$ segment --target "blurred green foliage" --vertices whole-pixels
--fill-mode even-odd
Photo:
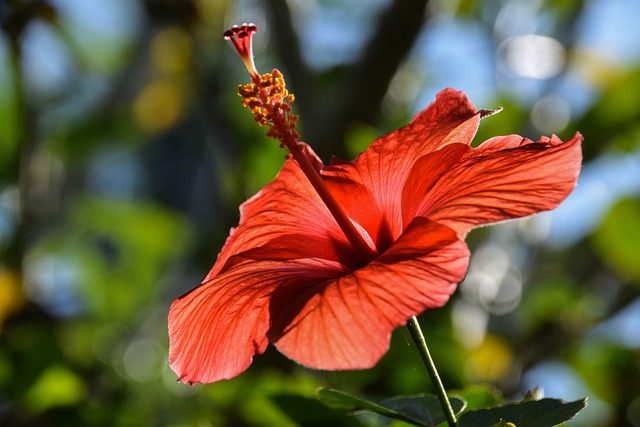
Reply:
[[[349,372],[314,372],[295,365],[270,348],[246,372],[231,381],[191,387],[177,382],[167,363],[166,315],[170,302],[199,283],[210,268],[229,231],[238,221],[238,205],[272,179],[285,155],[240,106],[235,88],[248,80],[242,65],[220,35],[230,24],[253,20],[261,28],[254,42],[258,69],[281,68],[295,97],[303,136],[326,161],[332,155],[352,158],[377,136],[404,124],[446,84],[465,90],[480,108],[505,107],[503,112],[482,122],[476,143],[495,135],[518,133],[531,138],[556,132],[567,140],[578,129],[584,136],[585,169],[574,200],[561,215],[544,215],[473,232],[468,240],[477,261],[449,305],[420,317],[444,383],[476,408],[522,398],[529,387],[543,386],[549,396],[569,400],[590,396],[589,408],[568,424],[574,426],[640,426],[640,50],[638,31],[628,21],[639,9],[632,0],[580,0],[533,2],[509,0],[331,2],[172,0],[6,0],[0,3],[0,424],[4,426],[217,426],[380,425],[381,420],[364,415],[348,418],[323,406],[314,396],[317,386],[337,388],[377,401],[391,395],[429,392],[432,388],[405,330],[395,332],[389,352],[373,370]],[[547,37],[524,40],[559,43],[564,56],[548,58],[543,50],[509,52],[509,40],[533,34]]]

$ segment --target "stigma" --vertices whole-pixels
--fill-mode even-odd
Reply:
[[[259,79],[259,74],[256,68],[253,60],[252,43],[252,37],[257,31],[257,25],[250,23],[243,23],[241,26],[233,25],[229,30],[225,31],[223,35],[225,39],[230,40],[233,44],[253,80]]]

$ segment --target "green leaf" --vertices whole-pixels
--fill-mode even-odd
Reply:
[[[352,412],[366,411],[371,412],[419,426],[432,427],[446,420],[438,399],[435,395],[426,394],[399,396],[383,400],[376,403],[356,397],[340,390],[321,388],[317,391],[318,399],[331,408]],[[466,404],[461,398],[451,397],[450,401],[455,413],[460,413],[464,408]]]
[[[461,390],[452,390],[451,392],[466,402],[465,411],[469,412],[473,410],[482,409],[496,406],[505,402],[504,401],[502,395],[496,388],[488,384],[479,384],[475,385],[470,385]]]
[[[497,424],[510,422],[514,424],[518,427],[550,427],[558,425],[572,418],[581,410],[586,406],[587,398],[571,402],[567,402],[557,399],[543,399],[535,401],[527,401],[509,404],[497,407],[468,412],[462,415],[459,420],[458,427],[481,427],[492,426]]]
[[[295,395],[275,395],[270,398],[282,411],[298,425],[308,427],[322,427],[326,426],[345,427],[360,427],[363,425],[355,418],[345,416],[344,412],[332,409],[314,399]]]

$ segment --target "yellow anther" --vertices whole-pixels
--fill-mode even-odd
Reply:
[[[248,108],[254,114],[254,120],[262,126],[268,125],[270,128],[266,135],[282,141],[287,133],[294,135],[297,139],[298,135],[295,131],[298,116],[290,113],[292,109],[289,103],[294,100],[294,96],[288,93],[283,76],[277,69],[271,72],[259,76],[260,89],[253,83],[239,86],[238,93],[242,100],[242,105]]]

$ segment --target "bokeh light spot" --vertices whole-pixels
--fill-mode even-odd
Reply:
[[[131,342],[124,353],[124,371],[129,377],[139,382],[149,382],[159,377],[162,372],[160,364],[161,358],[161,353],[157,345],[151,341],[146,339],[136,339]]]
[[[502,338],[492,335],[487,335],[482,344],[474,350],[470,352],[465,369],[467,375],[474,380],[483,381],[496,381],[506,376],[511,370],[513,362],[513,354],[507,342]]]
[[[530,34],[516,37],[505,40],[500,46],[499,50],[500,54],[500,58],[509,70],[519,76],[537,79],[547,79],[558,75],[562,70],[565,64],[565,50],[561,43],[552,38],[548,37]]]
[[[19,311],[24,305],[26,301],[22,288],[19,276],[12,271],[0,265],[0,333],[5,320],[11,315]]]
[[[477,249],[471,261],[467,276],[460,286],[461,292],[465,300],[483,307],[489,313],[497,315],[504,315],[514,310],[520,304],[522,289],[522,283],[519,270],[513,265],[508,252],[500,246],[493,244],[485,244]]]
[[[532,110],[531,115],[532,124],[543,134],[548,134],[559,133],[567,127],[571,118],[571,108],[566,100],[555,95],[550,95],[544,97],[537,101]]]
[[[452,314],[452,321],[455,335],[460,343],[467,348],[474,348],[480,345],[484,340],[489,320],[489,315],[486,310],[479,306],[462,300],[459,300],[454,303]]]
[[[183,30],[173,27],[159,32],[154,39],[151,48],[151,55],[153,63],[159,70],[169,74],[181,72],[188,68],[192,55],[192,38]]]
[[[183,108],[183,99],[176,85],[167,81],[159,81],[150,84],[143,89],[135,101],[133,107],[133,112],[134,118],[142,130],[153,133],[167,129],[175,123],[180,116]]]
[[[637,397],[628,404],[627,411],[627,417],[632,426],[636,427],[640,427],[640,397]]]

